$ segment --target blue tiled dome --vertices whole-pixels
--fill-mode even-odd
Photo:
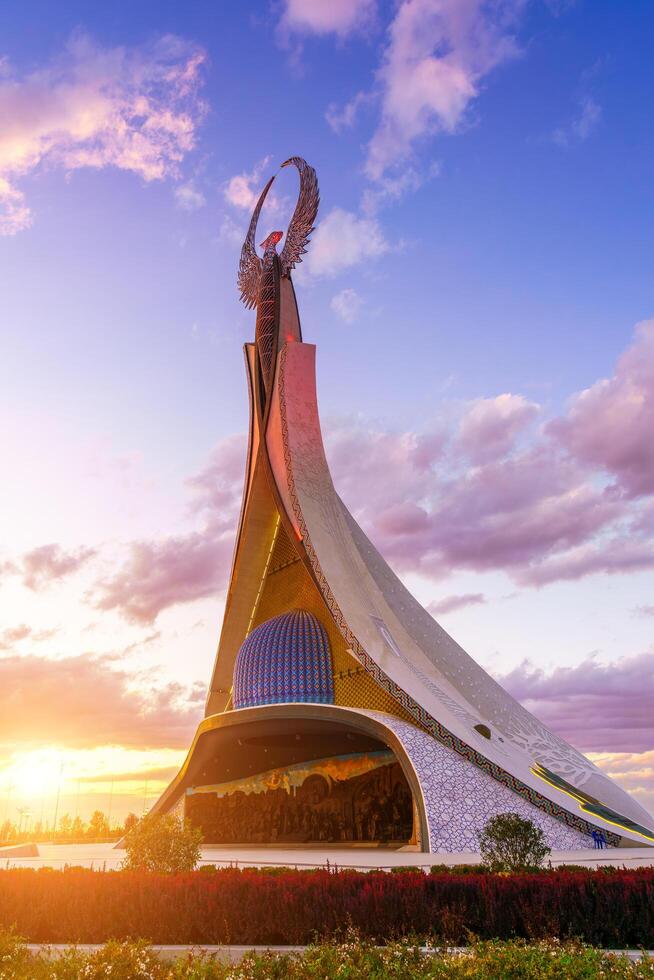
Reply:
[[[324,628],[314,615],[302,610],[293,610],[262,623],[250,633],[241,646],[236,659],[234,673],[233,704],[235,708],[286,702],[333,703],[334,699],[330,649],[328,637]]]

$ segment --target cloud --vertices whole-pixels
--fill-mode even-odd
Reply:
[[[367,187],[364,191],[362,198],[362,211],[370,215],[374,214],[383,206],[396,203],[408,194],[416,191],[428,181],[440,175],[441,166],[438,161],[433,161],[426,171],[418,171],[415,167],[409,166],[392,176],[386,175],[380,177],[375,183],[374,187]]]
[[[107,744],[140,747],[186,747],[201,715],[205,691],[204,686],[197,684],[188,689],[176,683],[157,685],[150,677],[141,679],[143,689],[134,688],[135,674],[116,667],[116,658],[82,655],[54,660],[36,656],[9,656],[0,660],[3,682],[0,686],[0,743],[55,744],[77,747],[90,747]]]
[[[401,571],[417,572],[435,580],[447,576],[453,569],[479,571],[503,569],[517,581],[522,581],[549,556],[558,556],[587,541],[624,516],[624,504],[612,494],[592,485],[587,472],[542,438],[505,457],[470,466],[456,440],[449,440],[440,432],[432,436],[431,452],[422,455],[422,437],[412,432],[390,433],[345,420],[327,429],[327,453],[339,491],[384,555]]]
[[[443,615],[471,605],[485,604],[487,600],[485,596],[480,593],[468,593],[464,594],[447,596],[440,600],[429,603],[427,610],[434,616]]]
[[[362,91],[360,91],[340,109],[335,103],[331,103],[326,110],[325,117],[329,125],[336,134],[339,134],[345,130],[353,127],[359,115],[361,109],[375,100],[374,94]]]
[[[226,584],[226,576],[233,546],[233,528],[220,531],[210,530],[170,537],[162,541],[138,541],[131,544],[129,558],[117,574],[99,581],[95,587],[95,606],[104,611],[117,609],[131,622],[139,625],[152,623],[161,611],[173,605],[184,603],[217,594]]]
[[[602,109],[591,96],[585,95],[579,101],[579,109],[578,114],[568,127],[557,128],[552,135],[552,140],[559,145],[566,147],[572,143],[585,141],[600,122],[602,114]]]
[[[194,186],[193,182],[189,182],[175,188],[175,197],[178,207],[183,210],[190,211],[194,211],[199,209],[206,205],[206,197]]]
[[[200,47],[169,34],[150,44],[137,47],[101,48],[82,32],[74,33],[61,55],[46,66],[20,77],[7,73],[0,81],[0,114],[4,120],[0,140],[0,202],[4,209],[0,222],[1,234],[13,234],[30,226],[33,218],[18,183],[42,166],[59,167],[68,172],[83,167],[102,168],[110,166],[133,172],[148,182],[178,175],[180,162],[194,146],[196,129],[205,109],[198,97],[201,67],[206,57]]]
[[[240,248],[244,240],[246,232],[241,223],[238,223],[228,214],[224,215],[220,226],[219,233],[220,240],[231,246]]]
[[[654,653],[648,652],[605,665],[589,659],[574,667],[557,667],[550,674],[526,662],[497,680],[549,727],[584,751],[603,751],[608,744],[614,752],[649,752],[654,742],[654,690],[649,680],[654,675]]]
[[[635,540],[627,533],[626,537],[615,536],[596,545],[585,545],[526,569],[517,575],[517,579],[523,584],[541,586],[555,581],[576,580],[591,574],[601,573],[610,574],[620,574],[654,569],[654,542]]]
[[[320,2],[313,0],[284,0],[283,14],[280,25],[281,34],[321,35],[336,34],[339,38],[343,38],[368,26],[375,20],[376,8],[376,0],[331,0]]]
[[[647,617],[654,617],[654,605],[641,605],[634,608],[633,612],[635,615]]]
[[[224,186],[224,196],[228,203],[235,207],[251,212],[256,204],[264,185],[263,176],[270,163],[271,157],[266,155],[250,172],[243,172],[230,178]],[[270,206],[275,196],[271,190],[265,203]]]
[[[620,359],[614,375],[573,399],[567,415],[535,430],[528,428],[540,409],[517,394],[473,401],[445,428],[432,432],[433,445],[423,460],[416,447],[426,437],[411,431],[389,432],[348,418],[326,427],[327,452],[339,492],[376,545],[400,572],[417,573],[436,581],[456,570],[483,571],[502,570],[521,586],[539,587],[555,581],[574,580],[596,573],[617,574],[654,569],[654,504],[641,496],[653,482],[651,402],[654,387],[648,380],[654,361],[650,349],[650,325],[638,327],[635,342]],[[607,484],[605,470],[612,470],[620,482]]]
[[[355,290],[351,288],[347,288],[334,295],[330,302],[330,307],[341,319],[347,323],[353,323],[357,318],[363,304],[363,300]]]
[[[83,547],[76,550],[66,551],[58,544],[52,543],[40,546],[26,553],[19,560],[15,570],[22,574],[23,583],[26,587],[36,591],[77,572],[97,554],[96,549]]]
[[[503,456],[512,448],[517,436],[539,413],[539,406],[526,400],[523,396],[505,393],[493,398],[478,399],[473,402],[460,422],[458,440],[471,462],[476,463]]]
[[[6,628],[0,632],[0,650],[5,650],[10,649],[17,643],[29,638],[31,643],[38,643],[46,641],[54,636],[59,630],[53,629],[36,631],[28,625],[23,623],[15,627]]]
[[[470,102],[479,95],[482,80],[493,69],[517,55],[518,50],[511,28],[524,5],[523,0],[500,0],[491,4],[481,0],[402,0],[388,31],[388,42],[377,78],[381,93],[381,114],[378,126],[368,146],[365,168],[368,177],[374,181],[383,177],[386,171],[405,160],[411,153],[415,142],[437,131],[452,133],[460,126]]]
[[[625,493],[634,497],[654,493],[654,359],[654,319],[637,324],[635,340],[619,360],[613,376],[599,381],[573,398],[566,417],[552,421],[548,431],[565,446],[577,459],[613,474]]]
[[[126,560],[115,574],[97,580],[88,596],[98,609],[117,610],[130,622],[140,625],[152,623],[162,611],[172,606],[215,595],[226,587],[232,556],[236,521],[241,499],[245,446],[241,436],[224,439],[214,450],[206,467],[188,481],[195,494],[192,510],[203,518],[202,528],[162,539],[131,542]]]
[[[654,750],[640,752],[608,752],[588,753],[593,762],[628,792],[636,798],[650,813],[654,814]]]
[[[141,784],[148,782],[156,783],[161,782],[166,784],[170,782],[179,770],[179,766],[159,766],[128,771],[104,772],[99,777],[97,773],[91,775],[79,776],[76,781],[83,784],[88,783],[94,784],[101,783],[116,783],[137,782]]]
[[[403,570],[419,572],[436,579],[446,576],[454,569],[467,569],[475,571],[504,570],[517,581],[525,581],[534,565],[539,565],[548,554],[563,552],[588,539],[621,513],[618,505],[582,484],[581,477],[545,452],[533,451],[503,461],[493,462],[456,476],[452,475],[446,460],[440,472],[406,472],[396,493],[392,486],[384,490],[374,487],[353,501],[355,509],[383,552]],[[405,484],[408,492],[404,498],[418,501],[411,504],[402,503]],[[360,475],[358,470],[350,476],[350,485],[355,484]]]
[[[7,647],[28,637],[32,632],[31,627],[25,624],[22,624],[16,627],[4,629],[0,635],[0,648],[6,649]]]
[[[333,277],[344,270],[370,259],[375,259],[389,251],[390,247],[377,220],[371,217],[362,217],[338,207],[334,207],[319,224],[312,238],[312,246],[303,265],[311,276]]]

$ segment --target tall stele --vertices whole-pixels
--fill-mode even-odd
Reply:
[[[268,180],[254,211],[241,255],[238,283],[245,306],[257,309],[255,341],[244,346],[250,402],[250,422],[243,497],[221,635],[203,718],[182,768],[155,806],[160,813],[183,807],[215,841],[301,842],[412,842],[425,851],[476,851],[478,832],[495,813],[511,811],[531,818],[544,832],[552,849],[583,849],[593,846],[592,834],[600,830],[611,846],[636,846],[654,842],[653,817],[585,757],[553,733],[503,690],[424,610],[395,575],[355,521],[336,492],[325,457],[316,399],[314,346],[303,342],[291,272],[306,250],[316,219],[319,195],[315,171],[302,158],[292,157],[282,165],[296,167],[300,180],[298,202],[280,254],[276,250],[284,234],[275,230],[262,242],[263,258],[256,253],[255,241],[260,211],[275,178]],[[402,815],[405,798],[412,809],[407,826]],[[238,808],[247,799],[251,817]]]

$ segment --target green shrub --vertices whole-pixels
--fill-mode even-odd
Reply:
[[[430,866],[430,874],[446,874],[457,875],[480,874],[488,874],[488,869],[482,865],[470,864],[465,864],[451,865],[442,864]]]
[[[544,833],[530,820],[521,818],[517,813],[503,813],[492,817],[479,835],[480,849],[483,864],[492,872],[511,872],[535,870],[541,867],[546,856],[551,852],[545,841]]]
[[[146,871],[170,873],[192,871],[197,867],[200,858],[202,838],[201,832],[191,826],[188,821],[182,821],[172,814],[167,815],[147,815],[137,822],[128,832],[125,837],[125,847],[127,855],[122,864],[123,869],[133,871]]]

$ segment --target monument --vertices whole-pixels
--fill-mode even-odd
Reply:
[[[245,306],[256,309],[255,342],[244,345],[250,419],[243,496],[223,623],[204,715],[182,768],[154,807],[154,812],[182,811],[203,830],[206,843],[415,847],[424,851],[466,852],[478,850],[477,834],[493,814],[515,811],[540,826],[551,849],[574,850],[593,847],[593,833],[601,831],[610,846],[643,846],[654,841],[652,817],[583,755],[545,727],[496,683],[418,604],[365,535],[336,493],[323,450],[315,387],[315,346],[304,342],[291,273],[308,247],[320,202],[316,172],[302,159],[294,156],[282,165],[298,169],[300,186],[297,204],[280,253],[276,251],[284,233],[275,230],[262,241],[262,258],[254,245],[260,211],[275,177],[268,181],[254,210],[241,255],[238,282]]]

